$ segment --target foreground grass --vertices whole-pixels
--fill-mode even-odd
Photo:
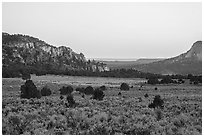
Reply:
[[[89,95],[84,98],[77,94],[73,96],[78,105],[74,108],[68,108],[66,105],[66,99],[60,99],[58,89],[63,85],[47,83],[35,83],[40,88],[46,84],[52,89],[54,94],[48,97],[43,97],[40,99],[32,99],[28,100],[19,98],[19,84],[23,82],[15,80],[8,81],[10,80],[3,81],[3,98],[2,102],[3,106],[2,111],[2,130],[3,134],[48,134],[46,135],[55,134],[94,134],[98,135],[129,134],[147,135],[160,134],[170,135],[177,134],[192,134],[190,135],[202,134],[202,95],[201,86],[181,85],[167,85],[157,86],[159,90],[154,90],[155,86],[145,86],[142,88],[136,86],[129,91],[123,92],[121,97],[117,95],[120,90],[116,87],[109,87],[105,94],[106,95],[103,101],[91,100]],[[148,108],[149,103],[153,100],[154,96],[159,94],[164,100],[164,109],[152,109]],[[145,99],[144,94],[148,93],[149,97]]]

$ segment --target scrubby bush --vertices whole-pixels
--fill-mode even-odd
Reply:
[[[76,104],[75,103],[73,96],[71,94],[67,94],[67,100],[69,105],[67,106],[72,107]]]
[[[143,96],[146,98],[150,97],[149,96],[147,93]]]
[[[93,99],[99,100],[103,100],[103,99],[105,95],[103,91],[99,88],[98,88],[94,90]]]
[[[94,91],[94,88],[91,86],[89,86],[85,88],[85,94],[88,95],[93,95]]]
[[[159,88],[155,87],[155,91],[156,90]]]
[[[23,98],[28,98],[26,99],[35,98],[41,98],[41,94],[40,91],[38,91],[36,86],[35,85],[32,80],[27,80],[24,85],[21,86],[20,91],[21,89],[21,93],[20,97]]]
[[[122,95],[120,91],[118,94],[120,97]]]
[[[70,94],[74,91],[73,90],[72,86],[70,86],[64,87],[64,86],[59,90],[61,95],[65,95]]]
[[[61,95],[60,98],[61,100],[65,98]]]
[[[106,91],[106,86],[104,85],[99,87],[101,88],[100,89],[104,91],[105,89]]]
[[[120,87],[121,90],[127,90],[125,91],[129,90],[129,85],[126,83],[122,83]]]
[[[139,102],[142,102],[142,98],[140,96],[138,99]]]
[[[151,104],[150,103],[148,107],[151,108],[157,108],[158,107],[163,108],[164,101],[161,99],[160,95],[156,95],[154,98],[153,102]]]
[[[43,87],[41,90],[41,95],[44,96],[50,96],[52,94],[51,90],[47,87]]]

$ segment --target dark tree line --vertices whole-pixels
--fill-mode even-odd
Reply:
[[[179,77],[171,76],[167,75],[169,76],[162,76],[160,79],[160,81],[157,77],[153,77],[149,78],[148,79],[147,83],[150,84],[154,85],[155,84],[167,84],[172,83],[177,84],[181,84],[185,83],[185,80],[183,79],[188,79],[190,80],[190,84],[194,84],[196,85],[200,83],[202,83],[202,76],[194,76],[191,74],[189,74],[185,76],[182,76],[182,79],[179,75]]]
[[[164,75],[149,73],[147,73],[132,69],[116,69],[108,71],[99,72],[95,72],[88,70],[68,70],[62,71],[64,70],[50,69],[52,70],[41,67],[36,68],[38,67],[27,66],[19,64],[14,64],[16,65],[7,66],[3,66],[2,69],[2,74],[3,78],[17,77],[21,77],[24,75],[32,74],[36,74],[38,76],[49,74],[58,75],[78,76],[82,76],[101,77],[107,77],[126,78],[145,78],[147,79],[149,84],[159,84],[178,83],[182,83],[184,82],[183,79],[190,79],[190,83],[195,84],[202,83],[202,75],[198,76],[195,76],[191,74],[185,75]],[[176,79],[178,80],[173,80]]]

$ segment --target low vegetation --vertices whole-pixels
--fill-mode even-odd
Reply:
[[[156,95],[154,98],[153,102],[151,104],[150,103],[148,107],[151,108],[157,108],[158,107],[163,108],[164,106],[163,107],[164,102],[161,98],[160,95]]]
[[[104,91],[104,90],[108,90],[107,89],[105,85],[101,86],[100,85],[100,89]]]
[[[60,89],[59,90],[61,95],[67,95],[72,93],[73,91],[73,90],[72,86],[70,86],[64,87],[64,86]]]
[[[97,88],[96,90],[95,88],[93,95],[93,99],[99,100],[103,100],[103,99],[105,95],[103,91],[99,88]]]
[[[93,95],[94,93],[94,88],[91,86],[87,86],[84,91],[86,92],[83,92],[87,95]]]
[[[71,94],[67,94],[67,99],[66,97],[68,104],[67,106],[69,107],[72,107],[76,104],[74,98],[73,100],[73,96]]]
[[[147,93],[143,96],[146,98],[150,97],[149,96]]]
[[[71,89],[68,93],[69,86],[54,84],[52,91],[57,93],[50,96],[46,96],[38,98],[35,93],[40,93],[37,88],[44,87],[45,83],[38,84],[40,83],[35,80],[35,84],[30,79],[25,82],[21,80],[22,81],[14,82],[3,81],[2,112],[2,134],[5,135],[178,135],[182,134],[189,135],[202,135],[202,87],[198,85],[190,85],[186,86],[180,85],[157,85],[158,91],[154,90],[155,86],[149,85],[144,85],[141,91],[138,90],[139,86],[135,86],[127,91],[120,91],[120,85],[112,88],[108,87],[103,91],[99,86],[98,88],[90,86],[85,88],[76,86],[76,91],[78,91],[82,94],[74,94]],[[18,91],[19,82],[23,82],[21,94]],[[65,94],[60,94],[58,89],[64,89]],[[89,96],[85,95],[85,89],[89,89]],[[11,89],[9,83],[16,89],[11,91],[8,89]],[[93,99],[90,99],[91,95]],[[23,94],[24,98],[21,97]]]
[[[42,88],[41,91],[41,95],[44,96],[50,96],[52,94],[51,90],[47,87],[46,86]]]
[[[35,98],[41,98],[41,93],[40,92],[35,85],[32,80],[27,80],[24,85],[21,86],[20,91],[21,89],[21,93],[20,97],[23,98],[28,98],[26,99]]]
[[[126,83],[122,83],[120,87],[120,89],[126,91],[130,89],[129,85]]]

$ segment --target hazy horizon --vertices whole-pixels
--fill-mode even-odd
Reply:
[[[152,3],[148,2],[144,3],[116,3],[73,3],[69,2],[65,3],[48,3],[42,2],[38,3],[28,2],[30,3],[17,2],[19,3],[11,2],[7,3],[3,1],[2,6],[2,31],[12,34],[24,34],[36,37],[54,46],[67,46],[77,53],[83,53],[86,58],[132,59],[147,58],[167,58],[176,56],[189,50],[194,42],[202,39],[202,3],[191,3],[187,2],[175,3],[164,3],[156,2]]]

